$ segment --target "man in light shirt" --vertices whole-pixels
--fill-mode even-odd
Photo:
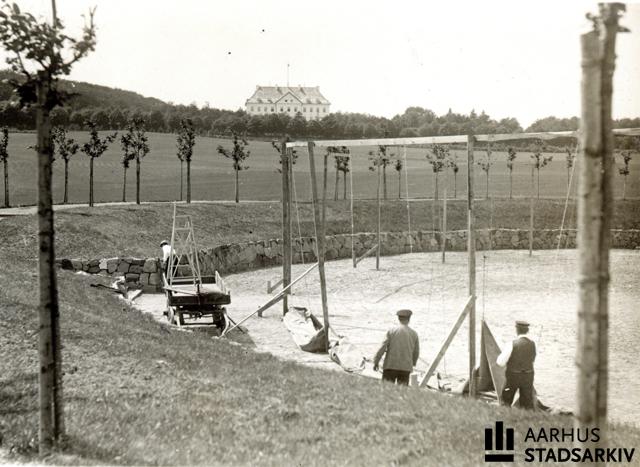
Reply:
[[[405,386],[409,385],[410,374],[417,362],[419,355],[419,341],[417,333],[408,326],[413,311],[407,309],[403,309],[396,312],[400,324],[387,331],[385,339],[376,354],[373,361],[374,365],[374,371],[378,370],[379,363],[383,355],[386,354],[383,365],[383,373],[382,380]]]
[[[163,270],[166,276],[170,256],[172,252],[172,248],[170,244],[165,240],[163,240],[160,245],[161,248],[163,253],[162,264]]]
[[[527,409],[533,409],[533,397],[534,363],[536,355],[536,345],[527,335],[529,328],[529,323],[525,321],[516,321],[516,330],[517,336],[513,341],[506,344],[502,352],[497,358],[496,363],[502,367],[506,366],[506,380],[504,388],[502,392],[502,401],[503,405],[510,406],[512,405],[516,391],[519,391],[520,399],[520,407]]]

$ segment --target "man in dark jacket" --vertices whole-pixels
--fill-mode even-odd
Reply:
[[[403,385],[408,385],[411,372],[416,364],[419,356],[419,341],[417,333],[408,326],[413,311],[407,309],[403,309],[396,312],[400,324],[387,331],[384,341],[374,357],[374,371],[378,371],[380,359],[386,353],[383,365],[383,373],[382,380]]]
[[[533,398],[534,364],[536,353],[536,345],[527,335],[529,328],[529,323],[525,321],[516,321],[516,329],[517,337],[512,342],[507,344],[497,359],[496,363],[500,366],[506,366],[506,380],[504,388],[502,392],[502,401],[503,405],[510,406],[512,405],[516,391],[519,390],[520,400],[520,407],[528,409],[534,409]]]

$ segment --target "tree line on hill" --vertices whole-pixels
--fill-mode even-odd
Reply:
[[[308,121],[299,113],[293,117],[285,114],[249,115],[243,110],[234,111],[202,106],[166,103],[158,99],[144,97],[132,92],[86,83],[62,80],[60,86],[72,96],[65,107],[57,107],[51,111],[52,125],[64,127],[72,130],[89,130],[86,121],[92,121],[98,130],[120,131],[125,129],[130,121],[144,119],[146,131],[177,133],[184,119],[190,119],[197,135],[230,137],[234,134],[257,138],[277,139],[286,133],[295,138],[327,138],[331,139],[348,138],[405,137],[471,134],[520,133],[523,129],[516,118],[493,119],[483,111],[478,114],[473,109],[468,115],[450,111],[439,116],[431,110],[416,106],[407,108],[404,113],[388,118],[359,113],[332,113],[319,120]],[[0,125],[22,131],[35,129],[35,111],[31,108],[20,108],[10,85],[3,82],[13,78],[15,74],[9,71],[0,71]],[[550,116],[536,121],[524,131],[530,132],[577,130],[579,123],[578,117],[560,118]],[[614,128],[640,127],[640,118],[631,119],[627,118],[614,121]]]

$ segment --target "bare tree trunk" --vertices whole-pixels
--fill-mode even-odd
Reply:
[[[386,164],[383,164],[382,168],[383,170],[383,186],[384,200],[387,200],[387,188],[386,169]]]
[[[346,186],[347,178],[347,170],[343,171],[343,200],[346,200],[347,192]]]
[[[510,193],[509,198],[512,199],[512,169],[510,169],[510,173],[509,177],[510,183]]]
[[[434,196],[434,200],[438,201],[438,172],[434,172],[435,176],[435,185]]]
[[[457,197],[457,172],[454,172],[454,199],[458,198]]]
[[[626,189],[627,179],[627,175],[624,175],[623,184],[623,190],[622,199],[625,200],[626,200]]]
[[[239,171],[236,167],[235,172],[235,202],[238,203],[239,203]]]
[[[190,170],[190,165],[191,161],[189,159],[187,162],[187,189],[186,198],[187,203],[191,203],[191,189]]]
[[[336,167],[335,175],[334,194],[334,201],[338,199],[338,189],[339,175],[339,171]]]
[[[122,198],[122,202],[126,202],[126,183],[127,171],[127,167],[123,167],[123,183]]]
[[[398,173],[399,180],[398,181],[398,199],[401,199],[401,170],[399,170]]]
[[[8,176],[8,162],[6,158],[5,158],[3,162],[4,170],[4,195],[5,207],[9,207],[10,206],[9,197]]]
[[[39,449],[41,454],[47,454],[63,432],[62,400],[61,349],[57,290],[55,266],[53,209],[52,202],[52,150],[49,113],[45,106],[45,100],[48,93],[47,84],[38,83],[37,88],[38,103],[36,113],[38,164],[38,209],[39,263],[39,332],[40,388],[39,393],[40,407]]]
[[[486,199],[489,199],[489,171],[487,171],[486,174]]]
[[[183,199],[183,162],[184,161],[180,160],[180,201],[184,200]]]
[[[139,157],[136,157],[136,204],[140,204],[140,193],[141,163]]]
[[[93,207],[94,200],[93,195],[93,166],[94,158],[90,156],[90,177],[89,202],[89,207]]]
[[[570,188],[570,173],[571,169],[569,168],[567,168],[567,188],[568,192]]]
[[[66,158],[64,161],[64,189],[63,200],[63,204],[67,204],[68,202],[68,161]]]
[[[538,168],[537,171],[537,199],[541,198],[540,197],[540,168]]]

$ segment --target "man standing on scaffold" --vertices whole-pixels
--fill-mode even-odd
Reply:
[[[374,357],[374,371],[378,371],[380,359],[386,353],[383,365],[383,371],[382,380],[405,386],[409,385],[410,374],[416,364],[419,357],[419,340],[416,331],[412,329],[408,326],[412,312],[408,309],[397,310],[399,324],[387,331],[384,341]]]
[[[533,410],[534,406],[533,397],[534,365],[536,354],[536,347],[535,342],[526,335],[529,330],[529,323],[525,321],[516,321],[516,328],[517,338],[507,344],[495,362],[502,367],[506,366],[506,380],[504,388],[502,392],[502,401],[503,405],[510,406],[512,405],[516,391],[519,390],[520,402],[520,407]]]

